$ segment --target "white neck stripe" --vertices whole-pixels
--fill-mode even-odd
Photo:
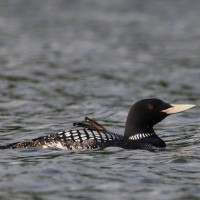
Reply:
[[[137,134],[136,134],[132,136],[129,137],[130,140],[137,140],[149,137],[155,134],[156,133],[139,133]]]

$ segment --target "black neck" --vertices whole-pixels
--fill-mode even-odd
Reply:
[[[153,127],[153,123],[150,123],[147,116],[142,112],[140,112],[136,110],[135,106],[132,106],[132,107],[129,112],[127,118],[125,127],[125,131],[124,136],[128,138],[131,136],[132,136],[139,133],[154,133]]]
[[[128,125],[126,124],[124,135],[125,137],[129,138],[129,137],[139,133],[155,133],[153,128],[145,125],[138,125],[130,124]]]

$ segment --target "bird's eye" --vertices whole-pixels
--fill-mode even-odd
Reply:
[[[148,109],[151,110],[155,109],[155,106],[152,104],[148,104]]]

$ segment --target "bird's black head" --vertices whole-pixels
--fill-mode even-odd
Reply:
[[[135,127],[136,128],[151,127],[152,127],[156,124],[162,120],[166,117],[167,117],[167,113],[161,111],[170,108],[171,106],[170,104],[166,103],[159,99],[143,99],[134,104],[129,112],[129,114],[127,120],[127,127],[130,123],[132,124],[133,123]]]
[[[177,113],[185,110],[195,106],[196,105],[184,104],[170,104],[163,101],[159,99],[143,99],[134,104],[130,110],[127,118],[125,132],[125,136],[129,137],[131,135],[135,133],[141,133],[153,131],[153,126],[161,121],[166,117],[171,114]]]

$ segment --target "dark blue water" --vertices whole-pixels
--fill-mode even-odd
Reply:
[[[127,112],[134,102],[144,98],[155,97],[162,99],[170,103],[188,103],[200,105],[200,11],[200,1],[194,0],[167,1],[127,0],[82,0],[46,0],[42,1],[34,0],[0,1],[0,144],[6,144],[47,134],[70,129],[74,121],[84,120],[84,115],[93,118],[111,130],[123,134]],[[25,149],[1,151],[0,158],[0,199],[46,199],[50,200],[75,199],[112,199],[121,200],[148,199],[193,200],[200,199],[200,149],[199,106],[186,112],[169,117],[156,126],[156,132],[167,144],[167,150],[155,152],[125,150],[118,148],[108,148],[104,150],[82,151],[77,152],[52,149]]]

